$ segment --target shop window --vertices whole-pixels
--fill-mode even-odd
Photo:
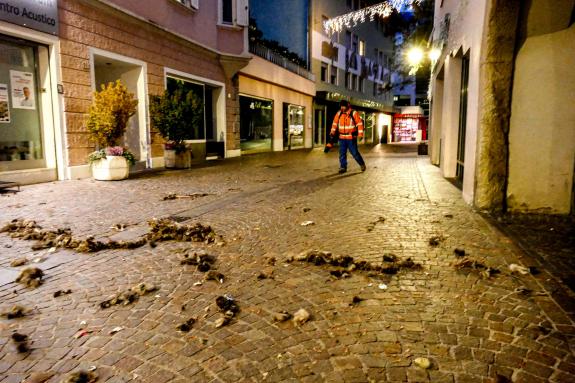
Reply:
[[[8,39],[0,41],[0,171],[5,171],[45,167],[43,142],[41,122],[41,107],[38,89],[38,76],[37,71],[39,47]]]
[[[305,108],[301,106],[284,103],[283,109],[284,117],[284,127],[283,132],[284,144],[284,148],[292,149],[295,148],[304,148],[304,124]]]
[[[352,43],[352,34],[350,31],[346,31],[345,34],[345,47],[349,50],[351,49]]]
[[[323,82],[327,82],[328,80],[328,64],[322,63],[321,66],[321,74],[320,72],[321,77],[321,81]]]
[[[273,101],[244,96],[240,96],[240,147],[243,152],[254,152],[271,151],[272,147],[273,119]]]
[[[193,93],[201,99],[205,107],[206,103],[205,90],[204,85],[188,81],[180,78],[168,77],[167,80],[167,88],[168,92],[173,92],[180,87],[183,90],[182,95],[182,102],[185,102],[186,97],[189,92]],[[206,139],[205,113],[200,122],[197,126],[192,127],[185,138],[187,140],[202,140]]]

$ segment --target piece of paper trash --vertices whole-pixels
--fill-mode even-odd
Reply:
[[[302,226],[308,226],[316,224],[312,221],[305,221],[300,224]]]
[[[118,333],[118,332],[123,330],[124,328],[125,327],[118,326],[114,328],[108,333],[111,335]]]
[[[385,290],[389,287],[386,284],[382,283],[380,284],[379,284],[378,288],[382,290]]]
[[[56,247],[51,247],[48,251],[48,253],[54,253],[56,251]]]
[[[84,320],[80,322],[80,326],[83,326],[87,324],[87,321]]]
[[[192,285],[196,286],[200,286],[204,284],[203,283],[199,281],[196,282]]]
[[[75,339],[78,339],[84,336],[88,335],[94,331],[84,330],[79,330],[74,336]]]
[[[526,275],[530,273],[529,269],[527,267],[521,266],[517,264],[510,264],[509,266],[509,270],[512,272],[517,272],[523,275]]]
[[[161,298],[161,295],[157,294],[156,296],[155,294],[155,298]]]
[[[98,368],[95,366],[90,366],[88,369],[88,371],[92,372],[96,370]]]

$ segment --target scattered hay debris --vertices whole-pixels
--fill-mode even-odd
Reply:
[[[455,248],[454,250],[454,254],[458,257],[465,257],[466,255],[466,251],[463,249],[459,248]]]
[[[285,311],[281,311],[273,314],[273,317],[274,321],[279,322],[284,322],[292,318],[292,316],[289,312]]]
[[[10,320],[13,319],[20,318],[24,317],[27,313],[27,309],[22,306],[18,305],[15,305],[7,311],[2,312],[0,313],[0,317],[5,318]]]
[[[71,373],[64,381],[63,379],[62,383],[93,383],[97,381],[98,379],[98,375],[93,371],[87,371],[82,370]]]
[[[27,268],[22,271],[15,281],[15,282],[23,284],[31,288],[35,288],[41,285],[43,281],[42,280],[44,273],[41,269],[33,267],[31,268]]]
[[[481,277],[485,279],[488,279],[494,275],[500,272],[498,269],[486,266],[485,264],[480,261],[475,260],[467,258],[465,258],[457,262],[456,262],[454,266],[456,270],[462,270],[466,269],[478,271]]]
[[[429,240],[429,245],[433,247],[435,247],[439,246],[439,244],[445,240],[445,237],[444,237],[440,235],[435,235],[437,236],[432,236]]]
[[[347,272],[343,270],[337,269],[339,270],[334,270],[330,271],[330,275],[334,277],[339,279],[342,278],[349,278],[350,276],[351,275]]]
[[[183,323],[178,325],[176,328],[178,330],[184,332],[190,332],[193,325],[196,321],[196,318],[192,317]]]
[[[197,266],[197,270],[205,273],[211,269],[212,265],[215,261],[215,258],[209,255],[205,252],[201,250],[199,251],[188,250],[183,253],[183,257],[180,262],[183,265],[193,265]]]
[[[383,262],[391,262],[393,263],[398,261],[398,257],[396,255],[389,253],[385,254],[384,254],[382,258]]]
[[[228,324],[235,316],[240,310],[239,306],[237,304],[232,296],[228,294],[223,295],[225,296],[218,296],[216,299],[216,304],[221,313],[223,313],[223,316],[216,320],[214,324],[216,328],[218,328]]]
[[[183,194],[170,193],[163,197],[164,201],[168,200],[185,199],[189,199],[194,200],[203,197],[211,195],[212,194],[207,193],[203,193]]]
[[[401,268],[414,269],[422,269],[421,264],[415,262],[410,258],[398,262],[398,258],[393,255],[385,255],[384,258],[390,261],[385,261],[380,264],[371,263],[366,261],[356,261],[352,256],[333,256],[330,252],[315,250],[309,250],[298,255],[287,259],[288,262],[298,261],[311,263],[317,266],[328,265],[345,268],[347,272],[351,272],[355,270],[388,274],[396,274]]]
[[[209,270],[204,276],[204,280],[206,281],[213,280],[217,281],[222,284],[224,283],[225,277],[223,274],[217,271],[213,270]]]
[[[219,318],[214,322],[214,324],[215,328],[219,328],[224,326],[228,324],[231,321],[229,317],[224,316]]]
[[[350,306],[355,306],[357,305],[364,300],[363,298],[356,296],[355,295],[352,299],[352,304],[351,302]]]
[[[30,349],[28,343],[28,336],[24,334],[21,334],[17,332],[16,332],[11,335],[11,338],[15,345],[18,353],[25,353],[29,351],[30,351]]]
[[[0,233],[6,232],[13,238],[37,241],[31,248],[35,250],[65,248],[85,253],[92,253],[107,249],[134,249],[143,246],[149,242],[151,247],[155,247],[156,242],[170,240],[212,243],[216,241],[217,235],[210,226],[205,226],[199,223],[192,225],[181,224],[171,218],[149,220],[150,231],[143,237],[132,241],[120,241],[110,240],[106,242],[98,241],[91,236],[81,240],[73,237],[71,229],[67,228],[62,228],[55,230],[44,230],[35,221],[29,220],[16,219],[0,228]],[[123,225],[116,225],[116,227],[126,227]]]
[[[268,256],[264,257],[264,260],[268,265],[273,266],[276,264],[276,258],[272,256]]]
[[[311,316],[311,314],[306,310],[302,308],[301,307],[293,316],[293,321],[296,326],[300,326],[310,320]]]
[[[59,296],[67,295],[72,293],[72,290],[70,289],[66,289],[68,290],[56,290],[58,291],[54,292],[53,297],[56,298],[61,297]]]
[[[173,240],[188,242],[192,241],[197,242],[213,243],[216,239],[216,234],[210,226],[205,226],[199,223],[192,225],[181,224],[169,219],[154,219],[149,221],[150,231],[147,235],[147,239],[155,242]]]
[[[366,228],[368,232],[370,232],[374,230],[376,225],[379,223],[384,223],[386,219],[385,218],[380,216],[376,221],[370,223]]]
[[[274,269],[269,267],[267,268],[266,268],[257,275],[257,279],[259,280],[268,279],[274,279]]]
[[[19,258],[12,261],[11,260],[10,266],[13,267],[17,267],[25,265],[29,262],[27,258]]]
[[[158,287],[153,284],[141,283],[128,290],[117,294],[100,303],[99,305],[101,309],[108,308],[115,305],[128,305],[138,300],[140,296],[143,296],[158,290]]]

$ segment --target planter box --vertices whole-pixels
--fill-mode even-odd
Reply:
[[[122,156],[106,156],[108,157],[99,160],[92,163],[92,170],[93,178],[97,180],[102,180],[106,181],[113,180],[122,180],[128,178],[129,174],[129,165],[126,159]]]
[[[176,154],[176,150],[164,150],[164,155],[165,167],[169,169],[183,169],[190,168],[191,164],[191,153],[189,150]]]

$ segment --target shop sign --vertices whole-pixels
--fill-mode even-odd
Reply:
[[[54,35],[58,34],[58,13],[57,0],[0,0],[0,19],[7,22]]]

